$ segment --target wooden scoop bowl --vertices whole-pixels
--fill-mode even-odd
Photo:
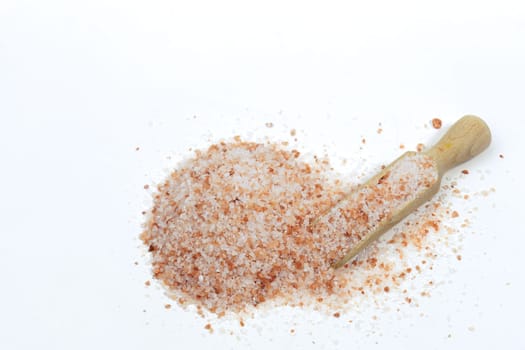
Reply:
[[[487,125],[481,118],[471,115],[466,115],[457,121],[434,146],[421,154],[414,152],[407,152],[365,183],[360,186],[355,190],[368,193],[375,190],[382,185],[382,180],[394,171],[398,172],[404,169],[410,169],[406,164],[417,157],[425,156],[427,175],[433,180],[415,188],[410,196],[398,203],[375,223],[371,223],[368,232],[338,261],[332,267],[339,268],[355,257],[371,243],[396,224],[420,206],[432,198],[439,190],[442,177],[448,170],[475,157],[488,147],[491,141],[491,134]],[[359,197],[351,194],[335,207],[344,209],[345,200],[349,201]]]

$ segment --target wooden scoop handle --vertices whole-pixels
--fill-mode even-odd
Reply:
[[[471,115],[466,115],[456,122],[439,141],[439,142],[426,152],[431,157],[436,161],[437,166],[440,176],[450,169],[460,164],[469,160],[477,155],[487,148],[491,141],[491,133],[486,123],[481,118]]]

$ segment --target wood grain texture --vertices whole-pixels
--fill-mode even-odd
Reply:
[[[491,141],[491,132],[487,125],[481,118],[471,115],[466,115],[456,122],[439,141],[437,144],[425,153],[430,156],[436,161],[438,169],[441,175],[450,169],[475,157],[488,147]]]

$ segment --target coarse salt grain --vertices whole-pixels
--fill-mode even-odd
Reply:
[[[213,333],[213,329],[211,323],[210,325],[209,323],[205,325],[204,329],[205,329],[211,333]]]
[[[239,312],[269,300],[302,307],[307,300],[326,303],[335,297],[348,298],[356,292],[365,295],[367,291],[387,292],[398,285],[413,270],[402,263],[398,264],[388,259],[380,259],[378,253],[391,250],[403,260],[402,250],[409,245],[421,250],[430,248],[423,244],[430,228],[437,232],[440,222],[439,210],[446,211],[437,203],[425,205],[422,211],[432,213],[415,223],[406,222],[406,230],[399,231],[387,242],[378,243],[359,259],[354,260],[349,268],[334,270],[330,267],[374,225],[391,214],[394,208],[412,199],[436,181],[430,158],[422,154],[413,154],[389,168],[388,174],[374,187],[361,186],[347,195],[349,185],[327,174],[330,167],[328,160],[316,158],[312,164],[301,160],[297,151],[282,149],[279,144],[243,142],[237,137],[233,141],[214,144],[205,151],[196,151],[194,157],[183,162],[157,189],[141,237],[151,253],[154,277],[160,280],[182,305],[188,300],[197,304],[200,313],[202,307],[223,316],[225,311]],[[357,269],[366,269],[366,276],[358,276]],[[312,225],[321,216],[321,220]]]
[[[241,310],[248,305],[256,305],[268,299],[289,294],[297,290],[314,290],[319,286],[329,287],[331,278],[322,270],[330,270],[325,254],[327,236],[310,234],[308,227],[312,219],[331,206],[341,197],[342,191],[324,177],[323,160],[311,165],[298,160],[299,152],[282,150],[275,145],[268,145],[236,141],[214,145],[204,152],[198,151],[195,158],[189,160],[171,174],[167,181],[159,185],[154,198],[154,205],[142,236],[152,254],[153,274],[170,289],[178,291],[212,311]]]

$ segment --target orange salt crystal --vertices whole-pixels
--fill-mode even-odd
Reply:
[[[211,323],[210,325],[209,323],[205,325],[204,328],[205,329],[209,331],[211,333],[213,333],[213,329]]]
[[[435,118],[430,122],[432,122],[432,126],[436,129],[440,129],[442,125],[442,121],[440,119],[436,118]]]

